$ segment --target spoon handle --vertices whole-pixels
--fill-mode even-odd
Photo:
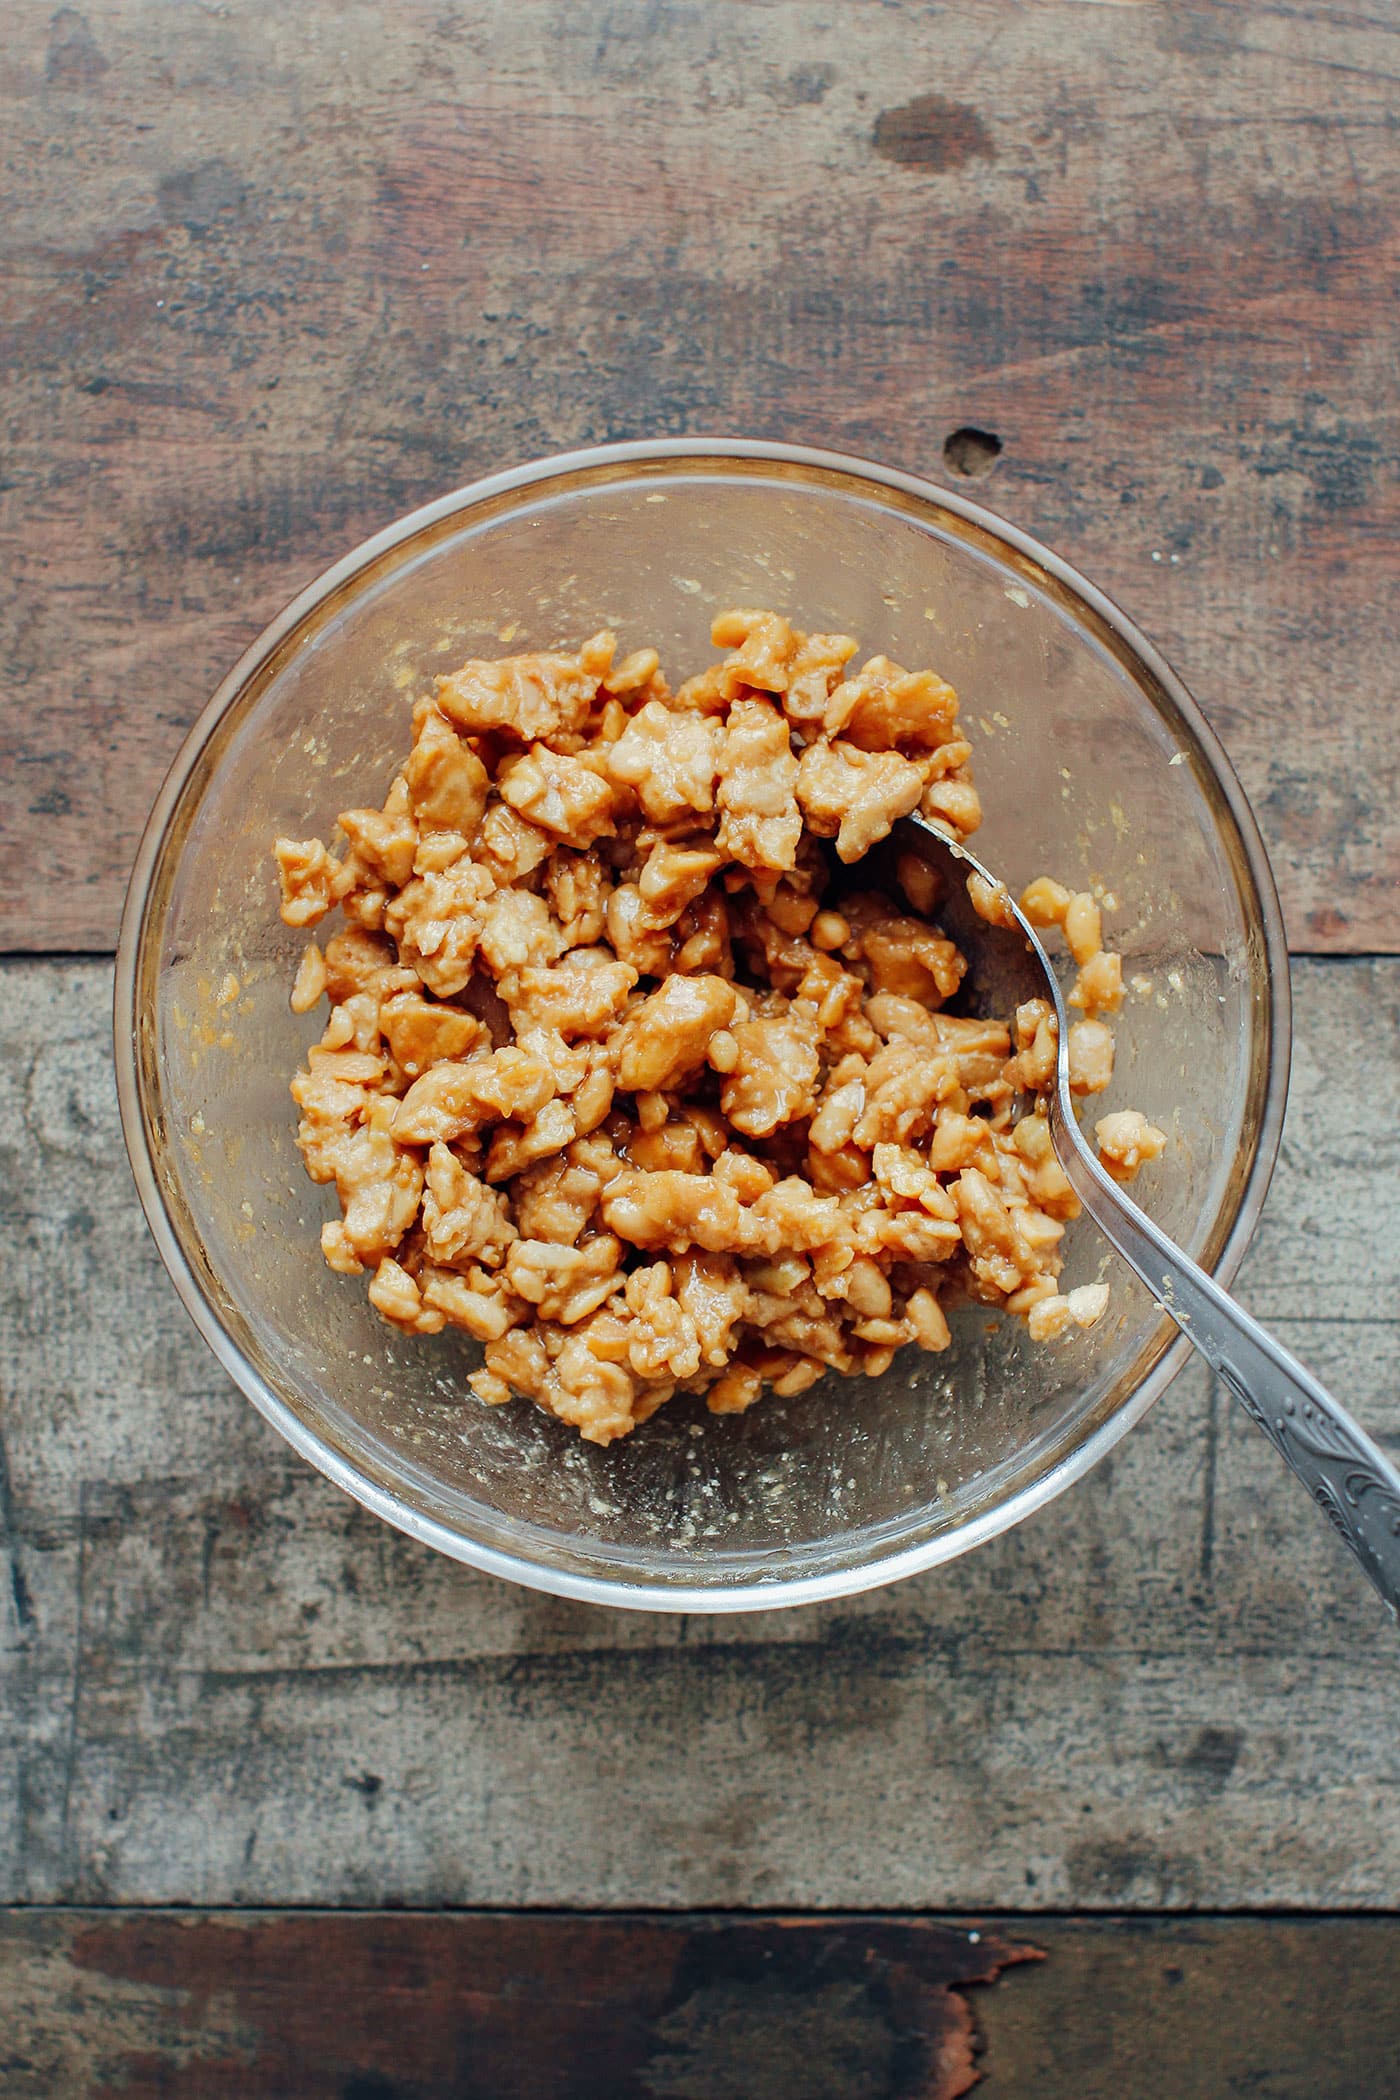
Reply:
[[[1198,1266],[1166,1237],[1105,1173],[1076,1126],[1067,1124],[1059,1099],[1052,1096],[1052,1122],[1061,1163],[1085,1210],[1267,1437],[1333,1523],[1392,1612],[1400,1618],[1400,1471],[1322,1385]]]

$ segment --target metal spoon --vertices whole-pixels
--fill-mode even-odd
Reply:
[[[1037,933],[1004,886],[969,851],[917,816],[896,823],[890,845],[920,854],[942,878],[937,914],[941,928],[975,964],[982,1001],[1008,1013],[1028,997],[1049,996],[1059,1026],[1056,1082],[1048,1097],[1050,1131],[1056,1155],[1083,1208],[1192,1344],[1197,1348],[1327,1514],[1392,1612],[1400,1618],[1400,1472],[1323,1386],[1150,1220],[1109,1176],[1081,1132],[1069,1087],[1068,1016],[1055,971]],[[998,927],[974,909],[966,888],[971,877],[980,878],[1004,924]]]

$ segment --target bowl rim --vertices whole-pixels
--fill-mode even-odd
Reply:
[[[1228,1286],[1249,1245],[1267,1195],[1281,1140],[1291,1057],[1291,989],[1286,935],[1276,885],[1254,814],[1225,750],[1182,680],[1136,624],[1108,595],[1033,536],[969,499],[918,475],[839,451],[738,436],[638,440],[570,450],[482,477],[416,508],[354,547],[293,597],[230,668],[184,738],[159,790],[139,843],[127,887],[115,960],[113,1018],[118,1103],[126,1148],[146,1222],[179,1298],[214,1356],[248,1399],[308,1463],[375,1515],[446,1556],[534,1590],[626,1610],[712,1614],[775,1609],[857,1594],[951,1560],[1017,1525],[1086,1475],[1143,1417],[1193,1352],[1184,1334],[1174,1337],[1122,1401],[1053,1467],[956,1528],[883,1557],[815,1575],[775,1576],[738,1584],[650,1585],[552,1567],[478,1541],[409,1505],[366,1475],[306,1424],[245,1357],[219,1317],[181,1243],[165,1201],[142,1100],[139,1051],[141,963],[157,872],[170,823],[209,740],[250,678],[312,612],[383,555],[455,514],[543,482],[617,466],[664,466],[692,461],[769,463],[831,473],[904,495],[962,520],[1088,607],[1169,699],[1190,730],[1232,821],[1259,909],[1267,990],[1268,1055],[1253,1159],[1212,1273]]]

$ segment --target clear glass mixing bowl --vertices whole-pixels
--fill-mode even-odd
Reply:
[[[1186,1346],[1086,1223],[1071,1231],[1068,1279],[1113,1276],[1112,1311],[1093,1332],[1036,1348],[1018,1323],[961,1314],[947,1355],[903,1351],[883,1380],[827,1378],[807,1394],[721,1419],[680,1398],[624,1443],[599,1451],[524,1401],[489,1411],[464,1386],[476,1352],[464,1338],[403,1339],[370,1313],[363,1286],[325,1268],[316,1235],[335,1198],[303,1174],[287,1083],[322,1020],[291,1015],[287,993],[303,938],[279,922],[270,838],[330,833],[339,808],[378,800],[404,747],[413,691],[466,656],[546,645],[613,625],[623,649],[654,642],[677,674],[707,662],[710,615],[729,604],[769,604],[913,665],[931,664],[959,688],[987,816],[977,850],[1018,885],[1041,871],[1113,892],[1112,936],[1130,980],[1110,1105],[1138,1105],[1173,1138],[1140,1194],[1157,1220],[1222,1279],[1233,1273],[1257,1217],[1277,1147],[1288,1070],[1288,972],[1278,904],[1255,824],[1222,751],[1178,679],[1116,608],[1055,556],[974,506],[904,474],[813,451],[736,440],[610,446],[501,474],[425,507],[348,556],[293,603],[232,670],[188,738],[159,797],[137,859],[121,933],[116,986],[117,1069],[126,1138],[148,1222],[186,1307],[234,1380],[299,1452],[381,1516],[444,1552],[529,1585],[617,1605],[716,1612],[848,1594],[951,1557],[1010,1526],[1080,1476],[1143,1414],[1179,1364]]]

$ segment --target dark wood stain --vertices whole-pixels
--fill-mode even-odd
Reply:
[[[161,178],[157,186],[157,199],[163,217],[182,224],[191,232],[203,233],[224,213],[239,210],[248,195],[246,185],[227,161],[217,158],[189,168],[177,170]]]
[[[60,90],[92,87],[110,70],[110,62],[101,49],[84,15],[78,10],[66,6],[58,9],[52,17],[49,43],[45,61],[45,79],[49,85]]]
[[[978,112],[969,105],[952,101],[936,94],[927,94],[880,113],[871,139],[876,153],[896,165],[946,172],[974,160],[993,160],[996,156],[992,137]]]
[[[1182,1770],[1198,1780],[1207,1793],[1216,1794],[1221,1792],[1234,1774],[1244,1743],[1243,1731],[1233,1727],[1207,1726],[1197,1730],[1181,1761]]]

